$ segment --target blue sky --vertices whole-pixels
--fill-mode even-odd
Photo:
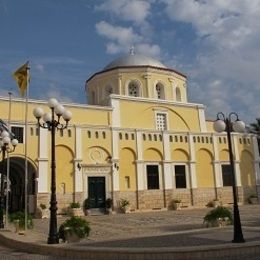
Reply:
[[[260,0],[126,0],[0,0],[0,96],[7,96],[8,91],[12,91],[18,97],[17,87],[11,75],[17,68],[28,60],[30,61],[31,82],[29,96],[36,99],[47,99],[53,96],[63,101],[86,103],[84,85],[87,78],[104,67],[112,60],[128,52],[131,46],[135,45],[135,51],[157,59],[166,65],[183,73],[188,76],[188,98],[190,102],[206,104],[206,118],[214,119],[217,112],[222,111],[226,113],[233,111],[237,112],[243,120],[249,123],[254,121],[256,117],[260,117],[260,22]]]

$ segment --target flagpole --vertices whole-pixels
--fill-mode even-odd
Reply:
[[[25,188],[24,186],[25,190],[25,231],[27,230],[28,220],[28,167],[27,154],[27,150],[28,132],[28,104],[29,86],[29,69],[27,66],[27,80],[26,97],[26,101],[25,118]]]
[[[7,153],[7,179],[6,196],[6,213],[5,226],[8,227],[8,222],[9,204],[9,200],[10,182],[10,160],[9,153]],[[11,128],[10,124],[11,118],[11,112],[12,96],[12,92],[8,92],[9,98],[9,106],[8,123],[8,128],[11,133]]]

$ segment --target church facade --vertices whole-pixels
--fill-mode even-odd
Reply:
[[[157,60],[137,54],[131,53],[113,61],[102,70],[92,75],[86,82],[85,88],[88,99],[88,105],[66,103],[62,104],[73,113],[68,129],[56,132],[56,186],[58,211],[62,212],[72,202],[80,202],[82,206],[87,198],[90,208],[103,208],[107,198],[112,198],[114,211],[118,209],[120,199],[128,199],[131,211],[162,209],[167,209],[173,199],[180,199],[183,207],[203,207],[216,198],[224,204],[232,203],[232,182],[226,133],[216,133],[213,129],[213,121],[205,120],[205,107],[201,104],[189,103],[187,97],[187,77],[183,74],[167,67]],[[28,123],[26,132],[24,120],[25,106],[24,100],[15,98],[11,101],[3,96],[0,100],[0,118],[7,122],[9,114],[11,128],[19,142],[15,152],[10,153],[10,201],[12,210],[22,209],[24,205],[24,164],[25,138],[27,143],[28,177],[28,200],[30,212],[35,212],[40,203],[49,204],[50,197],[51,173],[50,169],[51,155],[50,133],[46,129],[38,128],[36,120],[33,115],[33,109],[39,106],[48,111],[47,101],[28,100]],[[232,133],[232,138],[237,189],[240,203],[246,203],[249,196],[260,192],[259,156],[256,135]]]

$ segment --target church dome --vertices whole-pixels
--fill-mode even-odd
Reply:
[[[134,54],[136,53],[132,52],[130,54],[120,57],[109,63],[103,70],[107,70],[120,67],[124,67],[141,66],[148,66],[162,68],[167,68],[166,66],[159,61],[155,59],[139,54]]]

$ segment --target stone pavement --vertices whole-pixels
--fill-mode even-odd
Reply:
[[[124,214],[93,216],[86,216],[86,219],[90,222],[91,232],[89,237],[78,243],[62,243],[58,245],[47,245],[47,241],[49,224],[49,219],[34,219],[34,230],[29,230],[23,235],[19,235],[13,232],[6,230],[1,231],[0,236],[0,243],[22,250],[44,254],[53,255],[55,259],[69,259],[73,258],[90,259],[201,259],[205,257],[212,260],[223,259],[239,259],[242,257],[245,259],[260,259],[260,205],[246,205],[240,207],[241,220],[243,228],[243,232],[246,243],[236,244],[231,242],[233,238],[233,226],[221,228],[205,228],[203,225],[203,218],[207,212],[212,209],[207,208],[201,209],[185,209],[178,211],[163,211],[143,212]],[[58,217],[58,225],[64,221],[65,217]]]

